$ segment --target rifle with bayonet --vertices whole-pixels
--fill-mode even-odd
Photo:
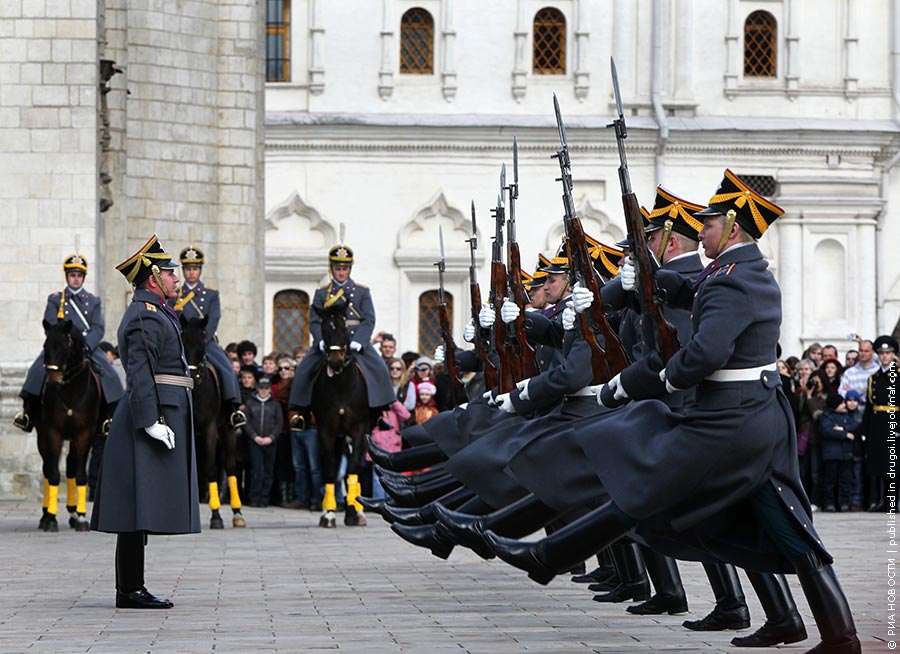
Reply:
[[[477,238],[476,215],[473,200],[471,206],[472,234],[471,238],[467,240],[470,252],[470,293],[471,315],[475,331],[474,343],[476,352],[482,361],[486,388],[491,389],[495,388],[498,383],[497,372],[490,358],[490,338],[484,336],[490,332],[480,328],[478,315],[482,305],[480,286],[477,280],[477,271],[475,253],[477,246]]]
[[[606,383],[628,365],[628,360],[618,336],[610,326],[606,317],[599,286],[587,245],[580,219],[575,214],[572,186],[571,166],[565,130],[557,98],[554,93],[553,100],[561,147],[553,157],[558,159],[561,172],[560,180],[563,187],[564,221],[571,281],[592,291],[594,300],[589,309],[580,314],[581,332],[591,351],[593,384]],[[603,336],[606,347],[600,345],[598,334]]]
[[[634,259],[636,269],[638,298],[641,313],[652,321],[656,328],[657,348],[664,364],[680,349],[676,330],[664,317],[659,301],[654,272],[646,242],[644,222],[636,197],[631,186],[625,150],[625,140],[628,136],[624,117],[615,62],[611,57],[611,71],[618,118],[607,126],[615,129],[620,162],[618,171],[631,255]]]
[[[446,370],[450,378],[452,392],[455,404],[458,405],[467,402],[465,388],[459,376],[456,360],[456,346],[453,340],[448,308],[445,300],[444,283],[445,259],[442,229],[439,225],[440,260],[435,264],[438,268],[439,278],[439,321],[441,338],[444,349],[444,358]]]
[[[505,209],[503,201],[502,189],[497,200],[497,205],[492,211],[495,222],[495,233],[492,246],[491,281],[488,301],[494,310],[495,320],[493,327],[493,344],[498,360],[499,393],[510,393],[515,387],[516,382],[521,378],[521,366],[517,366],[518,361],[511,354],[507,341],[507,330],[501,316],[501,307],[508,294],[507,272],[502,260],[503,242],[503,231],[505,224]],[[501,190],[505,185],[505,166],[501,172]],[[519,370],[514,370],[515,365]]]
[[[507,327],[507,341],[521,367],[522,378],[530,378],[538,374],[534,350],[528,342],[525,327],[525,313],[526,295],[522,280],[520,252],[516,238],[515,203],[518,197],[518,152],[517,141],[514,137],[513,150],[513,182],[506,188],[509,193],[509,207],[507,223],[507,263],[509,299],[520,308],[519,316]],[[501,175],[505,178],[505,164]]]

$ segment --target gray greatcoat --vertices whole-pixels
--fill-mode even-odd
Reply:
[[[124,315],[118,331],[118,348],[126,371],[128,390],[116,409],[105,448],[91,520],[92,530],[115,533],[142,531],[157,534],[199,533],[200,529],[196,461],[191,414],[191,391],[184,387],[154,382],[155,373],[189,377],[187,363],[184,357],[179,324],[173,311],[152,291],[137,289]],[[175,433],[175,448],[170,450],[161,442],[150,437],[143,429],[159,421],[161,416]]]
[[[379,408],[391,404],[396,399],[384,359],[374,350],[370,343],[375,324],[375,312],[369,289],[349,279],[343,285],[343,297],[346,301],[346,324],[351,342],[358,342],[363,348],[355,354],[355,360],[360,366],[365,377],[370,408]],[[310,351],[297,366],[289,403],[289,407],[310,407],[312,388],[315,376],[325,358],[319,346],[322,339],[321,319],[316,309],[323,310],[327,299],[341,290],[342,286],[333,280],[329,284],[316,290],[309,325],[313,342]]]
[[[73,294],[68,288],[64,291],[65,299],[62,319],[71,321],[74,329],[81,331],[90,354],[93,368],[98,374],[105,402],[110,403],[117,402],[122,396],[124,391],[118,375],[103,352],[97,347],[103,339],[105,331],[105,322],[100,298],[83,289]],[[20,395],[41,396],[46,376],[43,364],[43,353],[41,353],[30,367]],[[62,293],[58,292],[48,296],[43,319],[50,324],[56,324],[60,320],[58,316]]]

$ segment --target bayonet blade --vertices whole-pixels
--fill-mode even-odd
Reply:
[[[518,151],[517,140],[514,136],[513,151],[513,184],[518,188]]]
[[[472,232],[471,241],[473,245],[473,248],[477,248],[477,235],[476,216],[476,212],[474,204],[474,199],[471,202],[471,214]]]
[[[502,197],[502,191],[507,188],[506,183],[506,172],[505,161],[501,166],[500,183],[501,195]]]
[[[445,258],[444,245],[443,234],[441,225],[439,225],[439,234],[440,254],[440,258],[442,263],[444,262]]]
[[[553,97],[554,107],[561,145],[565,148],[567,148],[567,141],[566,134],[557,97],[554,92]]]
[[[497,197],[497,207],[498,209],[502,209],[504,208],[503,197],[502,193],[499,193]]]
[[[620,119],[624,119],[623,110],[616,66],[613,56],[610,58],[611,64],[612,77],[617,113]]]

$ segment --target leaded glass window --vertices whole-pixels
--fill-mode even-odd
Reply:
[[[401,20],[400,59],[400,74],[434,74],[434,20],[430,13],[422,8],[412,8],[404,13]]]
[[[566,71],[566,19],[560,10],[547,6],[536,13],[533,23],[533,74],[540,75],[564,75]]]
[[[291,352],[296,346],[309,344],[309,317],[310,305],[308,293],[300,290],[290,289],[281,291],[275,295],[273,303],[273,331],[274,351]]]
[[[437,346],[442,344],[440,325],[440,316],[439,291],[431,290],[421,294],[419,298],[419,328],[418,351],[430,357]],[[447,307],[451,329],[453,322],[453,296],[445,291],[444,296]]]
[[[752,12],[747,18],[744,25],[744,77],[776,77],[777,46],[777,24],[774,17],[768,12],[760,10]]]

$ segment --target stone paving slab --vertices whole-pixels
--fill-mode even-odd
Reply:
[[[147,552],[147,585],[153,592],[173,599],[177,606],[171,611],[130,611],[114,609],[114,535],[76,533],[62,525],[58,535],[36,530],[40,508],[31,502],[0,501],[0,653],[177,653],[454,654],[700,652],[705,653],[766,651],[734,648],[728,643],[735,633],[695,633],[681,627],[682,620],[703,617],[714,604],[700,564],[680,564],[691,608],[689,615],[644,617],[627,614],[624,606],[592,603],[590,592],[560,576],[548,586],[535,585],[522,573],[496,561],[487,562],[459,547],[446,562],[398,539],[376,515],[365,528],[319,529],[315,513],[276,508],[244,509],[249,527],[177,537],[151,537]],[[890,627],[888,558],[892,558],[888,515],[856,514],[817,514],[817,526],[837,560],[836,567],[853,608],[865,652],[889,652]],[[789,579],[810,634],[816,629],[795,577]],[[744,577],[755,628],[762,622],[762,611]],[[814,644],[813,637],[801,644],[779,647],[777,652],[802,653]]]

